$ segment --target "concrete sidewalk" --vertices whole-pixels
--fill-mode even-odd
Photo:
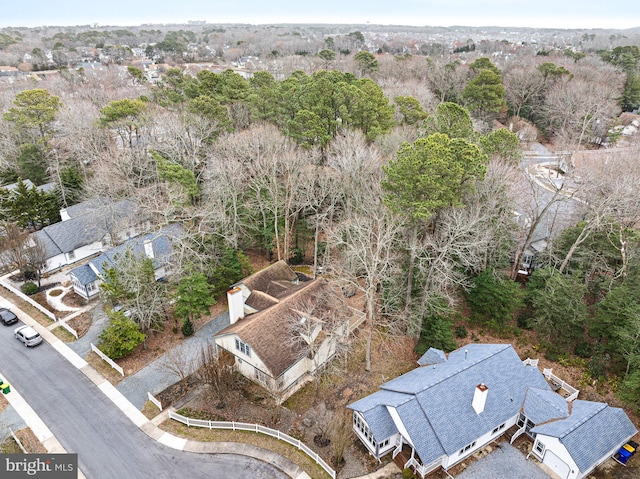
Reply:
[[[250,445],[240,443],[218,442],[204,442],[192,441],[175,436],[159,428],[154,422],[148,419],[119,391],[74,351],[51,332],[5,298],[1,297],[19,317],[23,323],[30,325],[40,333],[44,340],[50,343],[58,352],[97,386],[131,421],[151,438],[167,446],[177,450],[199,453],[220,454],[235,454],[248,456],[273,465],[277,467],[290,477],[294,479],[310,479],[308,475],[297,465],[274,452]],[[20,415],[49,452],[66,452],[48,428],[17,391],[13,388],[6,396],[10,403]],[[213,324],[210,328],[215,328],[224,323],[223,314],[218,325]],[[208,335],[207,331],[203,331],[202,336]],[[80,479],[85,479],[83,475],[79,472]]]

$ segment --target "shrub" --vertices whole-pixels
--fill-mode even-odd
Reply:
[[[110,310],[107,314],[110,319],[110,323],[100,335],[100,342],[98,346],[102,352],[112,359],[116,359],[124,357],[134,351],[136,347],[144,341],[146,336],[140,331],[138,325],[132,320],[124,315],[122,311],[117,311]]]
[[[188,318],[186,320],[185,319],[181,328],[182,334],[186,337],[193,335],[195,331],[194,328],[193,322]]]
[[[39,290],[38,286],[34,283],[29,281],[23,284],[21,288],[22,292],[27,295],[31,295],[36,294]]]
[[[473,280],[473,285],[467,297],[474,319],[487,323],[493,321],[493,326],[499,329],[512,318],[514,314],[522,305],[523,295],[519,285],[502,275],[497,274],[491,270],[485,270]]]
[[[456,337],[462,339],[462,338],[466,338],[468,336],[468,332],[465,326],[466,325],[461,324],[457,325],[455,329],[455,333]]]
[[[593,353],[593,348],[590,344],[585,341],[580,341],[582,342],[577,343],[574,349],[574,353],[581,358],[587,359],[591,357]]]

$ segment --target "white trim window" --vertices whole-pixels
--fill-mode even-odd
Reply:
[[[500,431],[504,429],[506,425],[506,423],[504,423],[499,426],[493,429],[492,434],[492,435],[495,434]]]
[[[476,445],[476,441],[475,441],[462,448],[459,452],[459,454],[460,456],[465,454],[465,453],[471,449]]]
[[[255,369],[255,376],[258,381],[263,384],[266,384],[267,382],[267,375],[262,371],[256,368]]]
[[[251,350],[250,346],[242,341],[238,338],[236,338],[235,341],[235,346],[236,350],[237,350],[244,354],[248,357],[251,357]]]
[[[539,456],[541,459],[544,455],[544,453],[546,448],[544,444],[545,443],[539,442],[541,441],[536,441],[534,445],[534,449],[533,450],[535,455]]]

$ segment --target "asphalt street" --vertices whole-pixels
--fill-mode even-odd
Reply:
[[[46,342],[34,348],[27,348],[13,337],[13,331],[19,324],[6,327],[0,324],[0,369],[8,382],[16,387],[68,452],[78,453],[79,466],[88,479],[174,479],[183,477],[232,479],[236,478],[279,479],[288,477],[272,465],[240,455],[216,455],[181,452],[158,443],[137,428],[90,380],[69,363]]]

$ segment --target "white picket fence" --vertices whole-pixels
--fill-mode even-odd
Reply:
[[[280,431],[256,424],[236,422],[216,421],[201,420],[189,418],[169,410],[169,417],[188,426],[203,427],[211,429],[221,429],[247,431],[265,434],[291,444],[308,455],[312,459],[330,475],[332,479],[336,478],[336,471],[331,468],[319,455],[299,440],[292,437]]]
[[[107,356],[102,352],[92,343],[90,343],[91,348],[93,352],[94,352],[106,362],[113,368],[116,370],[124,377],[124,373],[123,368],[116,364],[112,359]]]
[[[77,331],[67,324],[65,321],[61,320],[60,322],[59,320],[59,325],[69,332],[71,334],[77,339],[79,338]]]
[[[163,410],[161,402],[156,398],[149,392],[148,393],[148,400],[150,401],[161,411]]]
[[[0,284],[9,291],[36,308],[52,320],[57,321],[55,314],[50,311],[18,289],[12,286],[5,281],[0,281]]]
[[[23,452],[23,453],[28,454],[27,450],[25,448],[20,440],[16,435],[12,429],[13,428],[9,428],[11,435],[19,447]]]

